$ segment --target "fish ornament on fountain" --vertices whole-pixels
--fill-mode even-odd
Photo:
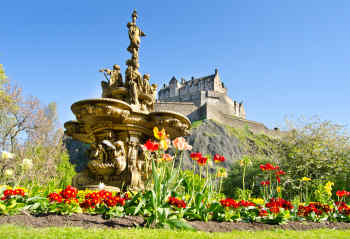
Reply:
[[[154,111],[154,105],[156,98],[157,84],[150,84],[150,75],[145,73],[142,77],[139,71],[139,53],[141,38],[146,36],[136,24],[137,13],[134,9],[132,16],[132,21],[127,24],[130,43],[127,49],[131,54],[131,58],[126,61],[125,83],[122,76],[120,66],[116,64],[110,69],[100,69],[107,81],[101,81],[102,91],[102,98],[82,100],[73,104],[71,108],[76,117],[77,121],[69,121],[64,124],[67,136],[91,145],[88,154],[89,159],[86,169],[78,173],[73,179],[73,185],[81,189],[98,189],[102,182],[106,189],[116,191],[128,189],[133,190],[144,190],[145,181],[149,176],[152,162],[146,158],[143,145],[149,139],[153,137],[153,127],[164,128],[169,135],[171,139],[189,134],[190,122],[186,116],[175,112],[167,111]]]

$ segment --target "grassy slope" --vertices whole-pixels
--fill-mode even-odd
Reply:
[[[191,127],[193,129],[199,127],[203,122],[203,120],[200,120],[192,122]]]
[[[330,230],[297,231],[261,231],[257,232],[241,231],[235,231],[231,233],[216,233],[194,232],[188,232],[164,230],[144,229],[129,229],[118,230],[108,229],[104,230],[100,229],[86,229],[73,227],[57,228],[52,227],[39,229],[9,225],[0,225],[0,238],[4,239],[7,238],[41,238],[46,239],[53,238],[67,239],[106,238],[120,238],[124,239],[139,238],[164,239],[162,238],[201,239],[209,238],[226,239],[234,239],[238,238],[243,239],[252,239],[257,238],[261,239],[288,238],[295,239],[302,238],[323,239],[330,238],[335,239],[346,238],[350,238],[350,231]]]
[[[256,134],[252,133],[249,129],[249,127],[243,128],[236,128],[216,122],[218,124],[223,126],[229,134],[234,136],[239,139],[240,143],[240,145],[244,150],[244,151],[255,154],[261,154],[268,155],[274,152],[274,145],[276,145],[279,141],[279,139],[273,138],[267,135],[263,134]]]

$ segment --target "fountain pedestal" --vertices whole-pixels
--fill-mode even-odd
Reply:
[[[102,93],[102,98],[82,100],[73,104],[71,108],[76,117],[76,121],[69,121],[64,124],[66,129],[65,134],[75,139],[90,144],[89,161],[85,170],[77,174],[73,179],[73,185],[81,189],[98,189],[101,182],[110,190],[118,191],[127,187],[133,190],[142,190],[151,169],[151,162],[142,146],[147,140],[153,137],[153,127],[164,128],[171,137],[170,140],[177,137],[187,135],[190,128],[190,122],[188,118],[181,114],[169,111],[154,112],[154,105],[156,98],[157,85],[149,82],[150,74],[141,75],[139,71],[139,50],[141,39],[145,35],[136,24],[137,12],[132,12],[132,21],[127,24],[130,43],[127,49],[132,55],[126,62],[125,79],[124,83],[119,66],[115,64],[112,69],[100,69],[107,81],[101,81]]]

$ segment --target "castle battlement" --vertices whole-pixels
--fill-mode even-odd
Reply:
[[[206,109],[208,105],[213,106],[218,110],[225,114],[245,119],[246,117],[245,110],[242,102],[238,102],[227,96],[227,89],[221,80],[217,69],[216,68],[214,74],[198,78],[191,77],[191,80],[186,81],[183,77],[178,81],[175,76],[171,78],[168,84],[164,84],[158,93],[158,100],[155,106],[156,110],[171,110],[176,111],[188,116],[191,121],[207,118],[207,111]],[[191,104],[183,104],[187,102]]]
[[[224,85],[221,81],[217,68],[214,74],[203,77],[197,78],[192,77],[192,79],[187,81],[182,77],[179,82],[174,75],[169,82],[169,84],[164,84],[162,89],[159,90],[158,95],[158,99],[161,101],[166,101],[170,100],[179,101],[191,101],[191,95],[198,95],[198,92],[203,91],[209,91],[222,94],[226,94],[227,90]],[[205,102],[201,102],[202,104]]]

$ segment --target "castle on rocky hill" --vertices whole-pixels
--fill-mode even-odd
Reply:
[[[278,130],[269,130],[264,124],[246,119],[246,114],[243,102],[237,102],[236,100],[232,100],[227,94],[227,89],[221,80],[217,69],[216,68],[214,74],[198,78],[191,77],[191,80],[186,80],[182,77],[179,81],[173,76],[167,85],[165,83],[158,93],[158,98],[155,104],[155,111],[161,111],[168,110],[178,112],[188,117],[192,122],[195,121],[205,119],[212,119],[218,122],[235,127],[241,128],[247,126],[254,132],[259,133],[271,134],[275,135],[278,134]]]

